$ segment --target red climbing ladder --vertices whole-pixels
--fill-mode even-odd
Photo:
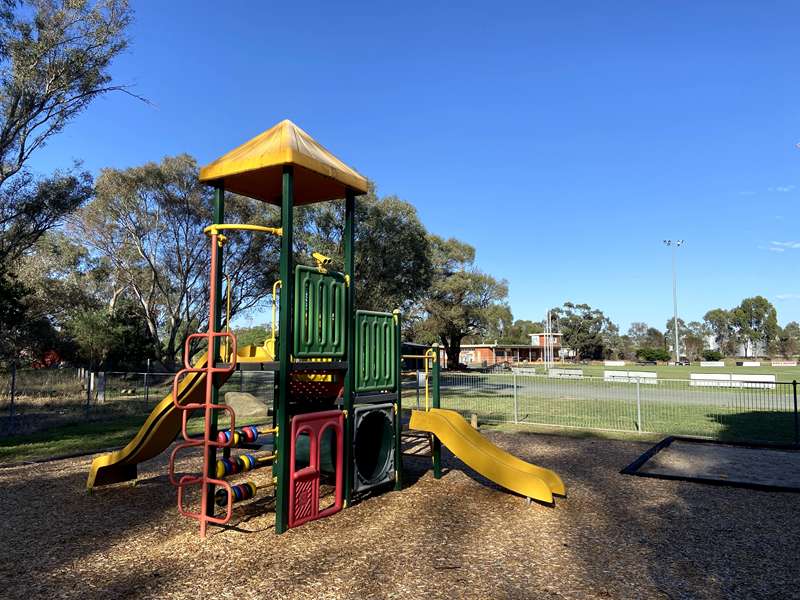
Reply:
[[[177,500],[178,510],[181,515],[199,521],[201,537],[205,537],[208,523],[225,524],[231,519],[234,496],[231,484],[214,476],[216,465],[211,459],[212,449],[231,447],[234,442],[235,420],[234,410],[230,406],[212,402],[215,378],[227,378],[236,368],[235,360],[223,367],[216,367],[218,342],[220,338],[228,338],[231,350],[230,356],[236,356],[236,337],[230,333],[213,331],[216,320],[217,262],[220,237],[215,231],[211,235],[211,251],[209,309],[209,332],[190,335],[186,340],[184,350],[184,367],[175,375],[173,383],[173,404],[182,414],[181,430],[184,441],[178,444],[171,453],[169,461],[169,477],[172,484],[177,487]],[[205,399],[203,403],[180,404],[178,392],[180,382],[184,376],[191,373],[204,373]],[[175,460],[179,452],[189,448],[202,448],[203,458],[201,474],[186,474],[176,481]],[[230,415],[230,435],[224,443],[216,439],[217,432],[212,430],[214,411],[224,411]],[[207,343],[207,354],[204,367],[192,367],[189,362],[191,341],[204,339]],[[202,410],[204,418],[204,432],[202,438],[191,438],[187,431],[188,416],[195,410]],[[214,499],[210,492],[213,486],[219,486],[227,490],[227,507],[224,517],[214,517]],[[195,512],[184,508],[184,491],[188,486],[201,485],[200,509]]]

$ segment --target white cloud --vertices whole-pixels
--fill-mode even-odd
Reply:
[[[770,243],[772,248],[791,249],[800,249],[800,241],[771,241]]]
[[[782,294],[778,294],[774,297],[779,300],[800,300],[800,293],[786,293]]]
[[[785,252],[785,248],[777,247],[767,247],[766,249],[772,252],[781,253]]]
[[[776,186],[768,188],[768,191],[773,192],[781,193],[785,193],[790,192],[797,187],[794,185],[785,185],[781,186]]]

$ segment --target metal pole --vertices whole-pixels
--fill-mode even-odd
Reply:
[[[397,397],[396,402],[395,425],[395,490],[402,489],[403,481],[402,442],[402,389],[401,372],[402,350],[401,327],[401,312],[394,309],[393,314],[395,322],[395,326],[396,346],[395,344],[396,358],[394,366],[396,381],[396,389]]]
[[[438,345],[434,349],[434,363],[432,366],[432,408],[440,408],[440,351]],[[441,441],[434,435],[432,435],[432,454],[433,472],[434,478],[438,479],[442,476],[441,463]]]
[[[512,373],[513,391],[514,413],[514,423],[517,424],[518,422],[518,403],[517,380],[517,373]]]
[[[345,220],[343,236],[344,250],[344,269],[347,280],[345,308],[346,312],[345,323],[346,329],[347,367],[344,377],[344,399],[343,406],[345,411],[344,424],[344,455],[343,459],[344,469],[344,507],[350,506],[353,485],[354,471],[352,458],[353,454],[353,435],[354,418],[353,409],[355,390],[355,306],[355,290],[354,251],[355,229],[355,192],[348,188],[345,199]]]
[[[223,265],[223,248],[218,245],[216,237],[212,236],[209,306],[209,320],[208,327],[209,331],[215,333],[219,331],[222,318],[222,304],[218,301],[222,297]],[[225,220],[224,187],[221,183],[215,187],[213,212],[212,219],[214,224],[222,224]],[[215,512],[215,484],[208,483],[203,492],[203,510],[207,516],[213,516]],[[219,411],[207,408],[205,414],[207,420],[206,429],[208,439],[215,440],[217,436]],[[220,352],[220,339],[215,337],[207,351],[207,359],[206,363],[209,369],[216,367],[216,362]],[[208,444],[204,463],[205,475],[213,474],[217,458],[216,447]],[[219,386],[214,377],[208,377],[206,384],[210,397],[210,404],[214,405],[219,404]],[[207,521],[201,521],[201,537],[205,537]]]
[[[641,434],[642,430],[641,405],[640,384],[641,378],[637,377],[636,384],[636,392],[637,414],[637,429]]]
[[[798,403],[797,384],[797,380],[793,380],[792,384],[793,386],[793,397],[794,419],[794,442],[795,446],[800,445],[800,421],[798,415]]]
[[[278,431],[275,445],[278,453],[276,464],[272,469],[276,479],[276,533],[284,533],[288,528],[289,490],[290,458],[289,454],[291,445],[290,417],[288,404],[289,398],[288,388],[292,337],[291,324],[291,309],[293,305],[293,288],[291,280],[293,269],[293,196],[294,174],[292,166],[286,164],[283,168],[282,178],[281,223],[282,229],[280,263],[281,297],[279,305],[279,335],[278,354],[279,366],[277,386],[278,390],[277,405],[275,409]]]
[[[420,411],[420,371],[417,367],[416,374],[416,409]],[[415,361],[418,365],[418,359],[415,359]]]
[[[15,410],[15,403],[16,381],[16,362],[12,360],[11,367],[11,374],[10,397],[10,411],[9,428],[9,432],[13,432],[14,428]]]
[[[684,240],[663,240],[663,242],[666,246],[671,247],[672,253],[672,269],[673,291],[673,305],[674,313],[673,324],[675,348],[675,363],[677,364],[680,359],[679,337],[678,328],[677,290],[676,269],[676,249],[684,244]]]
[[[92,374],[90,368],[86,373],[86,383],[87,393],[85,409],[85,415],[88,419],[91,397],[91,380]]]
[[[679,361],[680,352],[679,347],[678,319],[677,300],[676,266],[676,245],[672,245],[672,268],[673,290],[673,298],[674,318],[673,322],[675,343],[675,360],[676,366]]]
[[[150,360],[148,357],[146,371],[144,375],[144,388],[145,404],[149,407],[149,380],[150,364]]]

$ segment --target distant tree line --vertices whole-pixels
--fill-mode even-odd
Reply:
[[[800,353],[800,325],[793,321],[782,327],[778,325],[776,308],[762,295],[744,299],[737,307],[729,310],[715,309],[707,312],[702,321],[685,322],[680,317],[677,321],[681,356],[693,360],[717,360],[725,356],[750,356],[757,351],[763,355],[793,357]],[[566,303],[550,310],[552,329],[562,334],[562,346],[574,352],[578,360],[620,359],[650,361],[668,361],[673,357],[674,335],[674,320],[668,318],[662,331],[643,322],[633,322],[625,334],[600,310],[585,304]],[[512,320],[509,307],[504,305],[492,313],[490,320],[482,335],[470,335],[468,342],[497,342],[501,344],[530,344],[530,334],[544,331],[543,321]]]

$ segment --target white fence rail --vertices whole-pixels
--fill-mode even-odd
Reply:
[[[795,399],[796,387],[791,383],[739,380],[735,387],[730,379],[727,387],[705,386],[698,380],[661,379],[635,372],[625,372],[621,379],[584,376],[580,379],[542,375],[450,373],[441,374],[441,407],[455,410],[467,416],[475,414],[486,423],[524,423],[549,426],[704,436],[714,438],[784,442],[793,443],[796,433]],[[413,401],[409,395],[404,404],[410,408]]]

